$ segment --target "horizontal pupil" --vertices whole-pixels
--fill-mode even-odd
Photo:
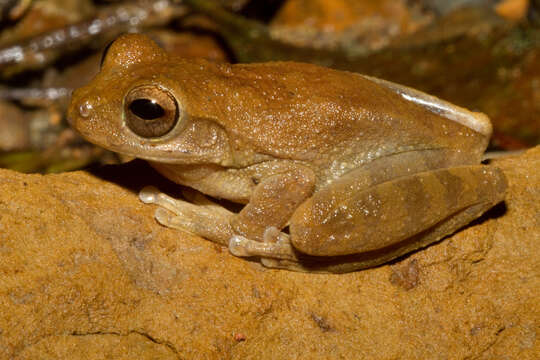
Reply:
[[[129,110],[135,115],[145,120],[151,120],[159,118],[165,115],[165,111],[160,105],[153,101],[148,99],[137,99],[132,101],[129,106]]]

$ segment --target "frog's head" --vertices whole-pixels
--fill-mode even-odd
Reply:
[[[82,136],[91,142],[116,152],[158,162],[177,163],[210,163],[225,164],[230,161],[228,135],[216,122],[190,116],[189,102],[182,93],[174,77],[169,76],[168,69],[171,65],[168,55],[154,42],[147,37],[139,34],[128,34],[120,37],[109,46],[104,55],[100,72],[90,83],[74,92],[68,112],[69,122]]]

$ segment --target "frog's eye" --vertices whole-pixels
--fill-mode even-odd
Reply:
[[[137,135],[145,138],[153,138],[160,137],[168,133],[174,128],[178,121],[179,115],[179,107],[174,97],[166,90],[156,86],[145,86],[134,87],[127,95],[124,104],[125,121],[127,126]]]

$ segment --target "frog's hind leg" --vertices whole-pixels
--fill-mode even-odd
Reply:
[[[507,184],[501,169],[479,165],[432,170],[398,178],[369,187],[359,192],[347,193],[346,189],[354,188],[355,176],[348,177],[335,186],[331,186],[317,193],[301,205],[293,215],[290,225],[291,242],[296,250],[315,258],[339,260],[341,258],[349,262],[348,271],[378,265],[434,242],[462,227],[503,199]]]
[[[300,253],[291,245],[288,234],[285,241],[278,244],[271,242],[258,242],[239,236],[233,236],[229,244],[230,252],[237,256],[259,256],[262,265],[268,268],[281,269],[300,272],[319,273],[344,273],[376,266],[382,264],[439,240],[445,236],[464,226],[494,205],[492,202],[481,202],[464,209],[428,229],[417,234],[408,239],[382,249],[357,254],[340,256],[311,256]]]

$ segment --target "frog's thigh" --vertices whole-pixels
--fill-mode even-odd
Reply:
[[[172,198],[153,187],[149,186],[141,190],[139,197],[144,203],[151,203],[160,206],[156,211],[155,216],[156,220],[162,225],[173,228],[190,232],[226,246],[232,234],[232,230],[230,226],[230,220],[234,214],[221,206],[211,202],[204,197],[198,199],[194,198],[197,204],[193,204],[189,202]]]
[[[506,179],[498,168],[479,165],[435,170],[424,172],[387,181],[355,193],[347,193],[346,189],[354,189],[356,180],[352,177],[347,178],[318,192],[301,205],[293,215],[290,224],[291,243],[298,250],[309,255],[320,256],[334,256],[374,252],[381,258],[376,263],[381,263],[436,241],[463,226],[478,216],[496,203],[502,200],[506,186]]]

